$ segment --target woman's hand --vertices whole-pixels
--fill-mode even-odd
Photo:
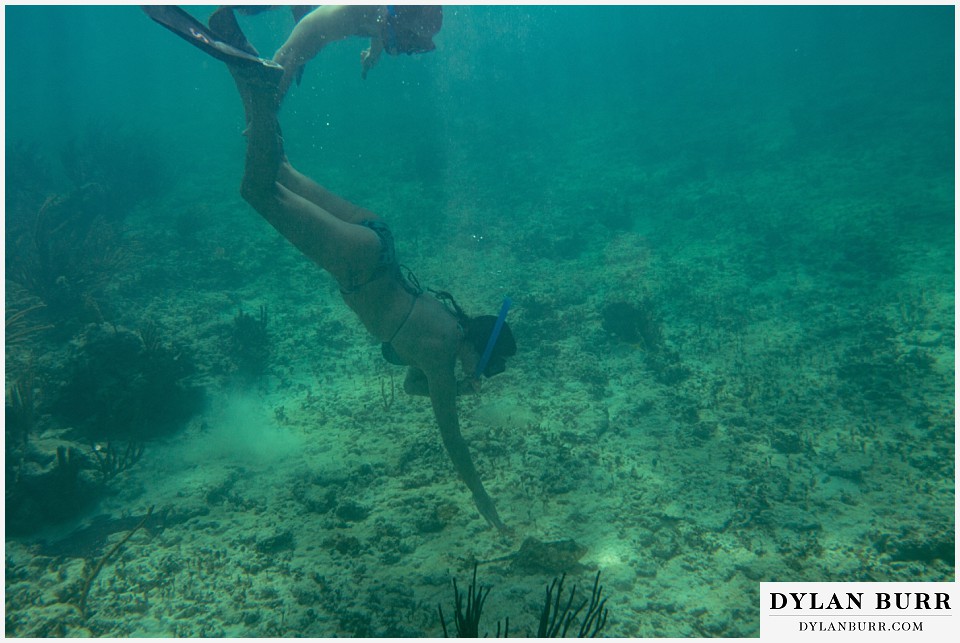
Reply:
[[[488,496],[484,490],[481,489],[473,493],[473,499],[481,515],[486,519],[488,523],[495,527],[502,532],[507,532],[508,528],[500,519],[492,499]]]
[[[367,74],[377,63],[383,50],[383,44],[381,39],[375,37],[371,39],[371,44],[369,48],[361,52],[361,75],[363,79],[366,79]]]
[[[276,51],[273,61],[283,67],[283,76],[280,83],[279,92],[280,96],[283,97],[294,80],[298,81],[302,75],[305,62],[302,57],[298,55],[291,49],[286,48]]]
[[[473,377],[466,377],[457,381],[457,395],[478,395],[481,391],[481,383],[480,379]]]

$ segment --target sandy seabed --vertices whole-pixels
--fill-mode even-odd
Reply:
[[[479,565],[478,578],[492,589],[484,609],[486,632],[507,616],[515,634],[534,633],[545,585],[564,568],[584,591],[600,569],[610,617],[604,635],[626,637],[757,636],[759,581],[943,581],[954,579],[953,251],[948,235],[953,192],[919,174],[873,197],[853,187],[864,174],[888,172],[892,149],[881,149],[852,170],[839,151],[806,154],[791,164],[728,169],[694,167],[682,160],[655,167],[611,164],[585,129],[572,142],[577,165],[550,167],[550,189],[509,195],[509,215],[486,221],[479,203],[497,203],[495,169],[473,168],[468,185],[454,172],[440,197],[423,185],[397,180],[366,206],[402,214],[410,204],[442,214],[426,232],[411,213],[392,222],[402,258],[426,285],[452,290],[470,314],[493,313],[506,293],[516,302],[509,318],[520,348],[505,374],[485,382],[482,396],[460,399],[461,422],[482,476],[512,536],[498,535],[479,517],[443,451],[427,400],[402,394],[403,370],[383,363],[378,348],[339,300],[333,281],[290,249],[235,196],[234,176],[213,177],[223,194],[187,182],[130,216],[143,254],[109,290],[122,325],[152,318],[170,341],[190,345],[209,399],[207,409],[174,434],[147,444],[141,460],[117,477],[91,515],[32,537],[6,540],[6,634],[18,636],[439,636],[438,603],[453,611],[452,576],[465,586],[473,563],[508,556],[529,536],[548,542],[574,539],[586,552],[570,564],[518,566],[515,558]],[[270,362],[260,381],[240,381],[231,370],[223,336],[240,308],[252,313],[261,303],[269,310]],[[170,229],[171,214],[189,207],[219,222],[186,243]],[[80,596],[95,564],[152,507],[153,515],[95,574],[80,610]],[[43,366],[53,372],[64,359],[39,336],[25,349],[51,353]],[[50,444],[70,439],[48,423]]]

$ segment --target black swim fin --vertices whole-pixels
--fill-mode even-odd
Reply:
[[[211,15],[208,20],[209,29],[222,41],[249,54],[259,57],[259,53],[247,39],[239,25],[234,11],[235,7],[228,5],[220,5]]]
[[[258,57],[219,40],[211,31],[201,23],[179,7],[166,5],[142,5],[142,9],[149,17],[201,50],[210,55],[231,65],[246,66],[274,67],[281,69],[276,63]]]

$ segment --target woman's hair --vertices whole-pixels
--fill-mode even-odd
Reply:
[[[479,356],[483,354],[498,317],[490,315],[471,317],[466,314],[450,293],[443,291],[431,291],[438,299],[449,306],[463,328],[465,341],[474,347]],[[509,326],[505,321],[493,347],[491,355],[483,373],[487,377],[491,377],[504,371],[506,367],[506,358],[516,354],[516,342]]]
[[[506,367],[506,358],[512,356],[516,353],[516,343],[509,325],[505,321],[493,347],[491,355],[483,373],[487,377],[491,377],[504,371]],[[469,324],[464,327],[466,341],[473,345],[479,355],[483,355],[497,320],[497,316],[487,315],[470,318]]]
[[[442,7],[435,5],[418,6],[410,5],[396,5],[392,10],[390,20],[393,42],[388,44],[388,53],[394,54],[401,53],[411,54],[418,53],[425,53],[436,49],[432,37],[438,33],[442,25]]]

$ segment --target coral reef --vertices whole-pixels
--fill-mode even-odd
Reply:
[[[458,638],[479,638],[480,619],[484,603],[492,588],[478,586],[476,581],[477,565],[473,566],[473,574],[471,582],[466,591],[466,602],[464,606],[464,595],[458,587],[456,578],[452,579],[454,594],[454,617],[455,631]],[[438,611],[444,636],[448,637],[447,625],[443,613],[442,606],[438,604]],[[504,627],[504,636],[508,636],[509,628],[509,619],[506,619]],[[500,637],[500,624],[498,620],[496,638]]]
[[[87,601],[93,581],[97,578],[107,561],[113,557],[127,542],[135,534],[145,525],[152,515],[154,507],[151,506],[141,520],[121,539],[95,563],[88,565],[84,575],[83,583],[77,600],[75,604],[83,618],[87,617]]]
[[[30,436],[34,431],[37,418],[37,404],[35,398],[34,378],[32,372],[28,372],[7,387],[5,402],[5,480],[8,489],[17,484],[21,474]]]
[[[536,638],[565,638],[571,627],[579,623],[575,631],[578,638],[595,638],[601,633],[606,625],[608,613],[606,606],[607,598],[602,598],[603,587],[599,585],[600,571],[595,576],[590,598],[579,603],[577,607],[573,607],[577,589],[576,585],[571,589],[566,603],[562,603],[563,585],[567,574],[554,578],[546,588],[544,603],[541,609]],[[454,594],[454,617],[455,633],[458,638],[480,638],[480,621],[484,605],[492,589],[489,585],[485,587],[477,585],[477,562],[473,567],[472,579],[465,593],[459,589],[456,578],[452,579]],[[441,605],[438,603],[438,611],[444,637],[450,637]],[[510,620],[507,616],[502,629],[502,637],[508,637]],[[495,637],[501,638],[501,624],[498,620]],[[578,617],[586,606],[587,610],[578,621]]]
[[[101,480],[93,474],[90,462],[79,450],[72,447],[58,446],[54,460],[40,452],[28,453],[24,459],[14,484],[6,486],[6,518],[7,532],[14,535],[31,533],[44,526],[59,523],[81,515],[89,509],[105,490]]]
[[[80,134],[65,142],[60,151],[60,159],[63,171],[77,191],[89,185],[98,185],[101,192],[100,211],[109,222],[125,218],[133,207],[144,200],[157,196],[170,182],[170,173],[159,154],[162,144],[147,132],[100,120],[89,122]]]
[[[167,181],[167,173],[154,147],[144,134],[123,133],[123,128],[100,123],[88,125],[85,133],[63,144],[60,156],[62,169],[71,184],[67,189],[58,181],[41,156],[23,144],[8,146],[6,221],[6,277],[22,286],[47,306],[43,316],[74,331],[77,323],[102,322],[108,314],[105,289],[118,273],[130,265],[135,249],[125,232],[122,221],[136,205],[158,194]]]
[[[624,302],[613,302],[606,305],[601,312],[603,320],[602,325],[605,330],[611,333],[621,341],[638,344],[645,350],[652,353],[659,351],[663,344],[662,320],[655,311],[649,298],[643,298],[635,304]]]
[[[257,318],[241,310],[234,318],[230,345],[231,349],[230,355],[239,374],[247,381],[259,381],[266,372],[271,352],[270,336],[267,330],[268,320],[267,308],[261,304]]]
[[[118,443],[109,441],[104,444],[96,443],[92,450],[98,465],[102,481],[108,483],[122,473],[128,470],[139,461],[145,450],[143,443],[132,441],[127,442],[121,447]]]
[[[139,333],[119,327],[90,326],[74,347],[68,370],[70,375],[53,408],[63,422],[91,440],[115,440],[142,441],[175,431],[204,406],[203,390],[186,382],[196,369],[186,349],[164,346],[152,330]]]
[[[571,609],[576,595],[577,585],[571,588],[568,601],[561,610],[561,604],[565,574],[558,579],[554,578],[546,590],[544,605],[539,622],[537,634],[537,638],[565,638],[569,629],[576,621],[577,617],[584,607],[587,607],[577,630],[577,638],[595,638],[600,634],[606,625],[608,610],[605,606],[608,598],[601,598],[603,587],[599,586],[600,570],[595,577],[590,599],[581,602],[576,609]]]

